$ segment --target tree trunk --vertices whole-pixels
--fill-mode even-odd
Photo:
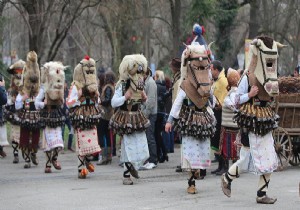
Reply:
[[[249,31],[249,38],[251,39],[255,38],[258,34],[259,28],[259,14],[260,10],[259,9],[259,4],[258,0],[251,0],[250,3],[250,14]]]
[[[181,9],[181,0],[175,0],[175,4],[174,5],[173,0],[170,0],[171,13],[172,19],[172,36],[173,38],[172,42],[173,46],[172,51],[172,57],[174,57],[178,56],[178,54],[180,43],[180,35],[181,37],[180,31],[180,27]]]

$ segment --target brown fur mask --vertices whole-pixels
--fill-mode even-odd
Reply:
[[[82,92],[83,96],[88,96],[92,98],[98,97],[99,96],[97,80],[95,60],[89,57],[90,56],[85,56],[85,58],[81,60],[79,64],[75,67],[73,77],[73,84],[75,84],[78,89],[82,89]]]
[[[6,70],[12,75],[11,77],[11,81],[10,85],[11,93],[12,96],[16,96],[17,95],[19,90],[21,90],[22,79],[21,81],[23,69],[25,65],[25,61],[21,60],[19,60],[17,61]]]
[[[27,55],[27,60],[24,69],[22,73],[22,93],[27,95],[30,97],[35,97],[38,95],[40,82],[40,71],[39,66],[37,62],[37,55],[34,51],[30,51]]]
[[[61,105],[63,104],[64,96],[64,90],[65,72],[64,74],[65,66],[60,62],[54,62],[53,61],[45,63],[41,70],[41,82],[44,86],[45,90],[45,96],[47,100],[47,105]]]

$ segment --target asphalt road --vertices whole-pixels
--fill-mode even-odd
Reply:
[[[96,171],[88,176],[84,181],[77,178],[77,159],[75,153],[67,152],[58,156],[63,168],[60,172],[53,169],[53,173],[49,174],[44,173],[45,158],[41,149],[38,153],[40,164],[29,169],[23,169],[24,162],[20,156],[20,164],[12,164],[12,150],[9,146],[4,149],[8,153],[8,157],[0,159],[0,210],[16,210],[20,209],[33,210],[76,210],[113,209],[136,210],[159,209],[174,209],[183,210],[192,209],[219,210],[245,209],[300,210],[300,204],[299,188],[300,176],[300,167],[290,167],[285,171],[273,173],[269,187],[268,195],[277,197],[278,201],[273,205],[256,204],[255,198],[257,189],[258,177],[252,174],[242,174],[240,178],[234,181],[232,185],[232,197],[228,198],[224,196],[220,186],[220,178],[210,174],[210,171],[216,168],[216,163],[213,164],[204,180],[196,180],[196,186],[199,194],[193,195],[186,194],[188,172],[176,173],[175,169],[179,162],[180,154],[179,148],[175,149],[175,153],[169,154],[169,162],[159,164],[157,168],[147,171],[139,171],[141,179],[134,179],[134,185],[130,186],[126,186],[122,185],[122,174],[123,168],[118,165],[118,157],[113,157],[112,165],[100,166],[96,166]]]

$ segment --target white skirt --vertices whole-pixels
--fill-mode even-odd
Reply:
[[[120,161],[123,162],[129,162],[133,164],[136,169],[139,169],[149,157],[149,151],[148,147],[147,138],[145,133],[144,131],[142,132],[136,132],[132,134],[128,135],[123,135],[121,145],[121,154]]]
[[[181,153],[181,165],[182,169],[205,169],[209,167],[210,167],[211,163],[210,156],[210,139],[208,138],[204,140],[200,140],[190,136],[183,136],[182,138]]]
[[[76,149],[78,152],[80,156],[90,155],[98,153],[102,150],[101,149],[98,143],[98,138],[96,126],[91,129],[87,130],[81,130],[80,128],[76,129],[75,128]]]
[[[264,136],[255,135],[254,133],[250,132],[249,134],[249,138],[250,150],[253,162],[254,168],[254,173],[259,175],[264,174],[270,173],[277,169],[278,165],[278,160],[276,152],[274,146],[274,140],[272,134],[272,132],[270,132]]]
[[[51,149],[59,147],[63,148],[64,146],[64,144],[62,136],[62,131],[61,127],[51,128],[47,126],[43,131],[43,147],[44,151],[50,151]]]
[[[5,146],[9,145],[9,142],[7,140],[7,133],[6,124],[2,125],[4,126],[0,126],[0,146]]]

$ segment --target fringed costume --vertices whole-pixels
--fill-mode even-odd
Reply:
[[[69,91],[69,95],[67,99],[67,105],[70,109],[70,119],[75,130],[75,135],[76,143],[78,154],[78,178],[82,179],[86,178],[88,172],[94,172],[94,165],[90,162],[89,158],[92,154],[96,154],[100,152],[100,147],[98,143],[98,139],[96,126],[100,121],[101,116],[103,111],[99,105],[99,97],[98,86],[96,76],[96,68],[94,59],[87,56],[76,66],[74,70],[73,81]]]
[[[213,105],[213,100],[211,92],[210,93],[211,82],[209,74],[209,58],[208,51],[205,46],[195,43],[188,46],[182,55],[181,74],[181,83],[180,88],[171,110],[166,126],[166,131],[171,131],[171,125],[173,122],[175,131],[180,132],[182,136],[181,157],[181,168],[191,172],[191,176],[188,181],[188,185],[187,192],[191,194],[197,193],[195,182],[197,178],[197,169],[206,169],[211,165],[210,156],[210,139],[214,134],[216,121],[211,108]]]
[[[254,39],[250,48],[252,54],[248,70],[248,74],[244,75],[241,80],[238,87],[239,99],[240,108],[234,118],[241,130],[241,142],[243,145],[240,152],[240,159],[230,167],[227,173],[223,174],[222,179],[222,189],[225,195],[231,197],[231,184],[233,179],[238,177],[242,171],[250,171],[256,174],[260,175],[256,200],[257,203],[272,204],[276,202],[276,198],[267,197],[267,192],[271,174],[277,168],[278,164],[277,156],[274,147],[274,140],[271,131],[277,127],[278,116],[273,110],[271,104],[274,96],[278,95],[279,91],[277,77],[277,62],[278,52],[277,48],[283,46],[268,37],[259,37]]]
[[[114,132],[118,134],[122,137],[121,148],[121,160],[124,164],[123,183],[125,185],[132,185],[133,181],[131,180],[130,175],[138,179],[139,177],[137,170],[149,157],[149,152],[145,130],[149,125],[149,121],[141,111],[142,96],[144,87],[144,76],[147,70],[147,59],[142,55],[136,54],[134,55],[128,55],[124,57],[120,65],[119,70],[120,75],[119,82],[117,83],[115,92],[111,102],[113,108],[117,108],[117,110],[112,117],[110,121],[110,126]]]
[[[44,127],[42,136],[43,144],[42,144],[46,157],[45,173],[52,173],[51,166],[58,170],[61,170],[61,166],[58,160],[58,156],[59,152],[63,149],[64,145],[62,131],[62,127],[65,121],[65,117],[63,113],[64,87],[65,76],[64,71],[64,67],[61,63],[57,62],[49,62],[44,64],[41,71],[41,78],[42,84],[38,95],[35,102],[36,109],[40,110],[41,123]]]
[[[24,168],[31,168],[31,161],[34,165],[38,165],[38,162],[36,154],[38,149],[40,133],[41,124],[40,119],[40,114],[38,110],[36,110],[34,103],[38,94],[39,90],[40,80],[40,71],[39,66],[37,62],[37,55],[34,51],[30,51],[27,55],[27,60],[24,68],[22,74],[22,89],[19,93],[16,99],[15,106],[16,110],[20,110],[18,114],[19,115],[18,124],[19,122],[21,127],[20,134],[20,142],[19,147],[22,151],[22,155],[26,163],[25,162]]]

